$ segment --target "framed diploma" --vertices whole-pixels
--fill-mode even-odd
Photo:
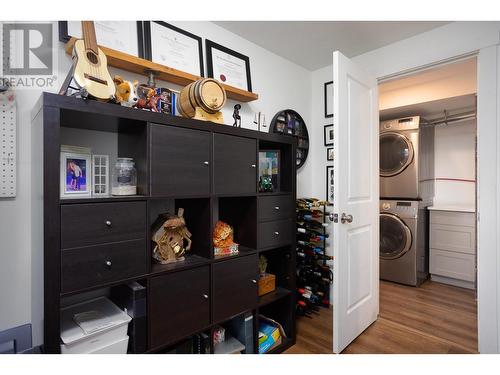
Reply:
[[[217,79],[225,84],[244,90],[251,92],[252,90],[249,57],[241,54],[237,52],[206,39],[207,69],[208,77]]]
[[[200,37],[162,21],[146,21],[144,24],[144,29],[146,52],[146,58],[151,61],[165,66],[197,76],[204,77],[202,42]]]
[[[138,57],[144,58],[143,29],[142,21],[94,21],[95,30],[98,44],[102,46]],[[82,38],[81,21],[59,21],[59,40],[66,43],[71,37]]]

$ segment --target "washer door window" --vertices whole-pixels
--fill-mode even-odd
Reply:
[[[412,235],[410,230],[404,222],[395,215],[386,213],[380,213],[380,258],[389,260],[398,258],[402,256],[410,249],[412,241]]]
[[[384,177],[388,177],[396,175],[402,172],[413,160],[413,155],[414,153],[412,143],[405,136],[398,133],[389,132],[380,135],[380,176]]]

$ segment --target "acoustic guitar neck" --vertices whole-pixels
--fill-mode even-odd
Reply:
[[[85,48],[88,59],[93,63],[97,63],[99,54],[98,49],[97,40],[95,32],[94,23],[93,21],[82,21],[82,31]]]

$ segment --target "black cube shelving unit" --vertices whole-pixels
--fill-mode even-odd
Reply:
[[[44,93],[33,110],[33,165],[40,173],[39,186],[34,186],[37,205],[41,207],[39,220],[43,245],[44,325],[44,352],[60,353],[60,309],[63,301],[132,281],[138,281],[147,287],[147,353],[168,352],[169,348],[199,333],[211,333],[216,325],[242,314],[253,314],[255,339],[254,352],[258,352],[257,338],[259,314],[268,314],[284,326],[288,338],[273,353],[282,352],[295,343],[295,240],[296,140],[292,138],[122,107],[117,105]],[[61,199],[59,190],[60,144],[90,147],[86,142],[95,132],[102,132],[113,139],[109,153],[115,152],[115,157],[132,157],[136,163],[138,182],[138,196]],[[193,236],[192,250],[184,261],[163,265],[152,261],[151,226],[158,214],[165,211],[176,212],[179,207],[184,208],[187,225]],[[270,193],[258,193],[258,149],[280,149],[281,191]],[[240,243],[240,254],[214,258],[211,237],[217,219],[225,221],[234,227],[236,241]],[[257,288],[259,253],[271,253],[272,263],[278,275],[278,284],[275,291],[259,298]],[[107,259],[112,261],[112,266],[106,266]]]

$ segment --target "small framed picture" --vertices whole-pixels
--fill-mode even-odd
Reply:
[[[326,199],[329,203],[333,203],[334,197],[334,170],[333,166],[327,166],[326,169]]]
[[[280,163],[280,150],[259,150],[259,192],[270,192],[279,191],[280,187],[280,177],[279,173]]]
[[[331,125],[325,125],[324,128],[324,145],[327,146],[332,146],[334,142],[334,128],[333,124],[329,124]]]
[[[77,198],[90,197],[92,190],[91,188],[92,176],[91,155],[84,153],[75,153],[62,151],[60,157],[60,194],[61,198]]]
[[[333,117],[333,81],[328,82],[324,83],[324,112],[325,118],[329,118]]]
[[[334,159],[334,148],[327,148],[327,160],[329,161],[333,161]]]
[[[92,196],[109,196],[109,155],[92,155],[92,165],[93,169],[92,180]]]

